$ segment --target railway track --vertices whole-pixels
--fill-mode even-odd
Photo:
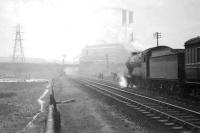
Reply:
[[[173,96],[175,97],[171,97],[161,96],[157,94],[158,95],[153,95],[149,92],[143,89],[144,90],[133,88],[135,89],[127,88],[121,88],[117,82],[106,80],[104,80],[100,79],[102,80],[92,78],[88,78],[88,79],[101,83],[112,86],[118,88],[128,91],[139,94],[149,97],[152,97],[153,98],[161,101],[170,103],[175,105],[180,106],[184,108],[186,108],[199,112],[200,108],[200,103],[197,101],[195,101],[187,99],[183,99]]]
[[[121,89],[120,89],[115,86],[110,85],[94,80],[83,78],[75,78],[75,80],[84,85],[112,98],[118,101],[119,102],[123,103],[132,108],[140,112],[146,116],[156,120],[164,125],[172,128],[173,130],[182,132],[199,133],[200,131],[200,112],[199,112],[185,108],[180,106],[174,105],[170,103],[165,102],[138,94],[138,93],[131,92]]]

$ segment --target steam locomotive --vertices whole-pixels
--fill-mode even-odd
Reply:
[[[128,84],[127,87],[131,87],[135,85],[139,88],[144,88],[152,92],[156,92],[162,95],[184,96],[183,97],[191,96],[200,99],[200,37],[195,37],[185,42],[185,49],[173,49],[167,46],[161,46],[153,47],[141,52],[133,52],[127,61],[126,65],[128,72],[125,76]]]

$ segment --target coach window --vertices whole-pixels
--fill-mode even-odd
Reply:
[[[184,63],[188,64],[188,49],[186,49],[185,56],[186,62]]]
[[[192,48],[192,63],[195,63],[195,48]]]
[[[197,56],[196,53],[196,48],[194,48],[194,63],[196,63],[197,62],[196,57]]]
[[[185,62],[187,65],[188,60],[187,62],[187,48],[185,51]]]
[[[191,48],[191,52],[190,59],[190,63],[193,63],[193,48]]]
[[[190,48],[188,48],[188,65],[190,62],[190,54],[191,56],[190,52]]]
[[[187,47],[187,64],[189,64],[189,49]]]
[[[200,47],[198,47],[197,50],[197,62],[200,62]]]
[[[190,48],[188,48],[188,65],[190,62]]]
[[[193,63],[193,56],[194,52],[193,54],[193,48],[191,48],[191,63]]]
[[[191,48],[188,48],[189,52],[189,60],[188,61],[190,65],[191,62]]]
[[[187,47],[186,52],[186,62],[188,65],[189,61],[189,49]]]
[[[194,48],[194,63],[197,63],[197,48]]]
[[[190,63],[194,63],[192,61],[193,56],[193,52],[191,47],[190,50]]]
[[[188,64],[190,64],[190,54],[191,56],[190,52],[190,48],[188,48]]]

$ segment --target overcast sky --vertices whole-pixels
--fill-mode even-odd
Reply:
[[[94,38],[98,35],[96,31],[99,30],[95,24],[100,22],[94,21],[95,17],[93,13],[91,13],[92,9],[98,8],[100,6],[104,6],[131,9],[134,13],[134,26],[133,30],[134,34],[134,39],[145,48],[155,46],[155,41],[152,36],[153,32],[157,31],[162,33],[162,38],[160,43],[163,45],[167,45],[174,48],[183,48],[185,41],[193,37],[200,35],[200,0],[0,0],[0,56],[8,56],[12,55],[12,50],[14,43],[14,38],[15,26],[18,22],[22,25],[23,35],[23,42],[25,55],[31,57],[39,57],[49,59],[57,59],[61,58],[63,54],[67,54],[68,59],[71,59],[79,54],[82,47],[84,47],[91,38]]]

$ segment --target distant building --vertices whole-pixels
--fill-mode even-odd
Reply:
[[[125,63],[130,55],[131,52],[136,51],[136,49],[132,44],[133,41],[134,43],[133,31],[133,27],[134,23],[133,18],[133,11],[128,9],[121,8],[115,7],[106,7],[98,10],[97,10],[95,14],[96,16],[97,25],[100,29],[98,37],[93,40],[92,39],[89,43],[94,45],[89,45],[82,49],[82,52],[79,59],[80,65],[79,71],[84,74],[94,75],[98,75],[99,73],[103,73],[109,75],[112,73],[120,73],[124,70],[125,64]]]
[[[129,51],[121,44],[97,44],[99,45],[94,45],[86,46],[82,51],[82,53],[80,57],[80,64],[83,63],[103,64],[108,64],[106,65],[113,64],[123,64],[127,59],[129,55],[130,57],[130,51]]]

